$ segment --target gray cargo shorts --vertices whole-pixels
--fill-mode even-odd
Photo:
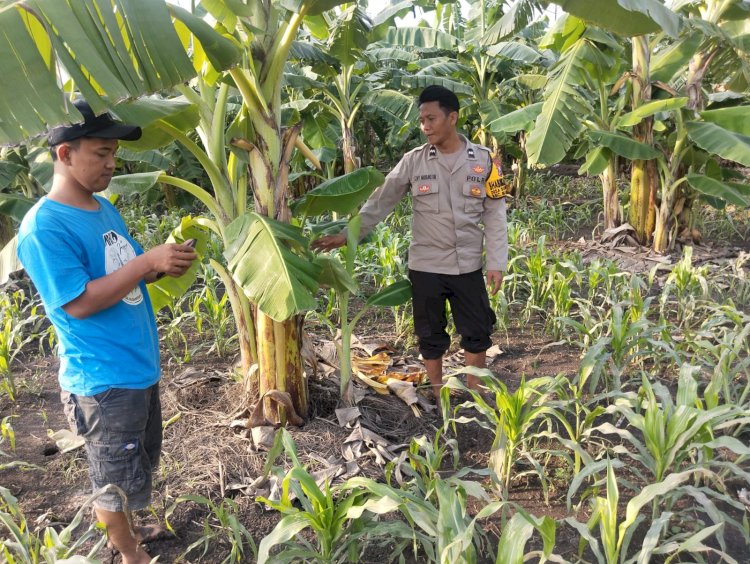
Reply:
[[[128,509],[132,511],[147,508],[151,502],[152,473],[158,467],[162,438],[162,421],[158,383],[146,389],[132,389],[114,388],[92,396],[80,396],[61,390],[61,398],[66,416],[73,432],[84,438],[89,464],[89,474],[94,491],[110,484],[118,485],[127,495]],[[124,502],[117,493],[107,494],[95,499],[94,507],[114,512],[125,511]]]

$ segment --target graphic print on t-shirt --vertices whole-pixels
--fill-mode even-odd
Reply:
[[[103,235],[105,250],[105,271],[107,275],[111,274],[119,269],[136,256],[135,251],[128,240],[114,231],[109,231]],[[139,286],[137,286],[122,299],[129,305],[137,305],[143,301],[143,296]]]

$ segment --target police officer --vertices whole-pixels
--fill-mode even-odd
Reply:
[[[457,131],[459,101],[454,93],[442,86],[429,86],[419,95],[420,125],[428,143],[407,153],[386,178],[385,183],[373,193],[361,210],[361,237],[365,236],[392,211],[408,191],[413,202],[412,241],[409,253],[409,277],[412,284],[414,323],[419,346],[436,399],[442,384],[442,359],[450,344],[450,338],[446,331],[446,299],[450,302],[452,315],[464,349],[466,365],[484,368],[486,351],[491,345],[491,336],[496,318],[491,308],[482,272],[483,246],[486,251],[486,283],[493,295],[499,290],[507,263],[506,200],[485,187],[493,165],[489,149],[472,143]],[[322,237],[311,244],[313,249],[330,250],[346,244],[346,233]],[[469,375],[467,381],[469,387],[479,389],[479,378]]]

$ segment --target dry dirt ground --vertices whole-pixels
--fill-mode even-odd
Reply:
[[[195,494],[217,499],[223,494],[234,497],[242,520],[257,542],[272,530],[280,516],[266,509],[252,498],[232,489],[232,484],[247,484],[260,473],[266,454],[251,451],[249,440],[229,425],[243,391],[230,377],[233,361],[203,354],[184,365],[163,362],[162,396],[164,420],[176,419],[165,428],[162,462],[155,480],[152,515],[139,515],[138,520],[162,520],[166,510],[180,495]],[[17,446],[11,457],[38,466],[40,470],[0,470],[0,483],[16,496],[32,528],[68,523],[91,493],[83,449],[61,454],[48,436],[48,431],[68,428],[60,404],[56,374],[59,362],[52,356],[21,358],[13,368],[21,389],[15,402],[2,401],[0,417],[11,415]],[[513,390],[522,376],[554,375],[562,372],[572,376],[578,368],[578,350],[557,346],[543,349],[549,341],[538,327],[531,325],[494,336],[502,352],[490,366]],[[322,379],[310,382],[312,417],[304,427],[290,430],[304,461],[313,462],[338,454],[349,431],[338,426],[334,412],[337,400],[334,387]],[[369,397],[363,403],[391,418],[388,429],[374,429],[392,442],[408,442],[408,435],[433,437],[438,419],[427,416],[418,419],[394,396]],[[148,544],[148,551],[163,562],[174,562],[203,532],[206,508],[192,503],[180,504],[169,521],[178,536],[171,540]],[[511,498],[536,515],[546,514],[558,518],[565,516],[564,483],[552,496],[549,506],[544,503],[538,483],[523,481],[513,485]],[[458,440],[463,465],[485,468],[492,439],[489,432],[475,426],[459,430]],[[201,559],[202,547],[187,556],[186,562],[219,562],[226,554],[226,545],[214,544]],[[360,462],[363,475],[381,479],[383,469],[372,461]],[[105,562],[120,562],[120,557],[104,550],[98,555]],[[486,529],[497,532],[497,523],[486,522]],[[383,555],[374,553],[371,561],[383,562]],[[414,356],[415,350],[406,350],[405,356]]]

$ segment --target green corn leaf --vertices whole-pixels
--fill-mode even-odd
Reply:
[[[258,564],[264,564],[270,561],[270,551],[273,547],[284,543],[295,537],[298,533],[306,528],[309,524],[305,514],[293,514],[283,517],[269,535],[265,536],[262,540],[258,548]]]

